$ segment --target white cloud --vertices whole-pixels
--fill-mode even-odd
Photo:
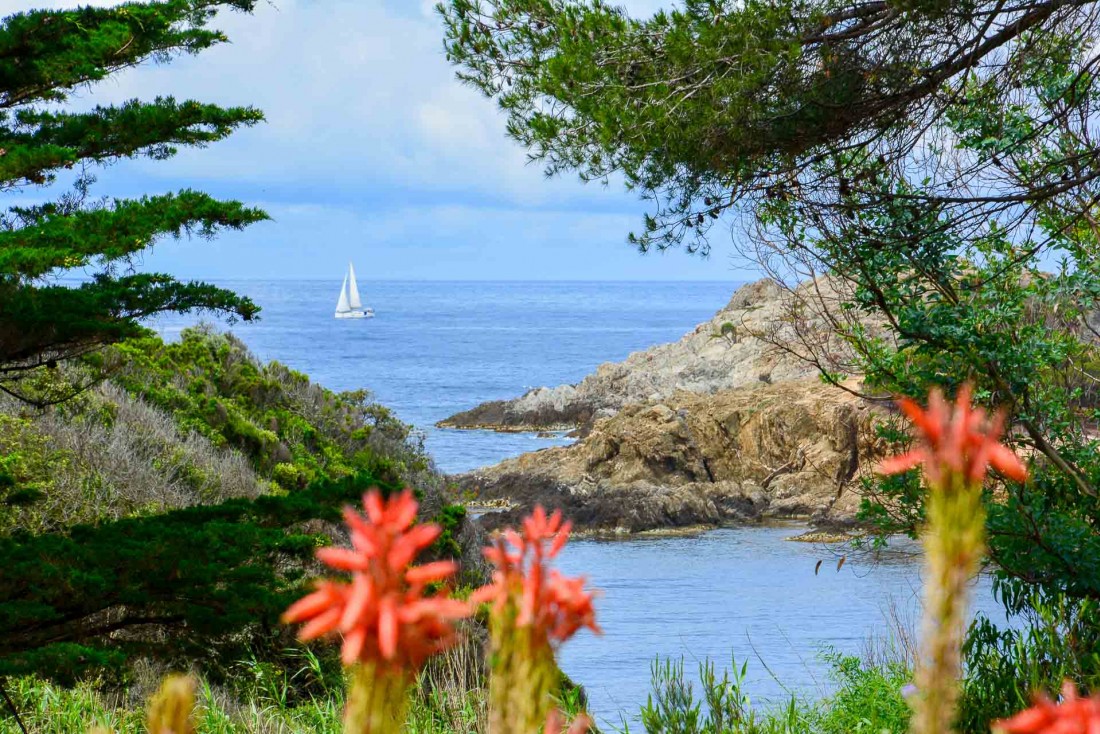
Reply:
[[[409,190],[462,191],[522,204],[590,196],[572,181],[546,183],[539,168],[527,165],[522,149],[505,138],[503,121],[491,101],[457,82],[443,55],[441,21],[432,13],[399,11],[380,0],[278,0],[277,4],[260,4],[253,16],[223,12],[217,23],[232,42],[163,66],[147,66],[124,73],[80,96],[80,104],[115,103],[131,98],[170,94],[228,105],[249,103],[264,110],[268,123],[238,133],[208,150],[185,150],[173,162],[139,162],[131,164],[140,174],[160,178],[220,179],[256,183],[300,183],[322,189],[334,186],[389,185]]]
[[[389,185],[411,190],[462,191],[521,204],[608,197],[571,179],[548,182],[537,165],[528,165],[523,149],[505,137],[503,120],[492,101],[458,82],[442,51],[442,24],[429,3],[410,6],[380,0],[276,0],[258,5],[254,15],[223,12],[216,23],[232,41],[195,57],[183,57],[166,66],[145,66],[119,75],[79,96],[84,104],[114,103],[131,98],[170,94],[228,105],[252,104],[266,112],[267,124],[241,131],[209,150],[185,150],[173,162],[139,162],[132,165],[142,174],[158,178],[225,179],[244,182],[299,182],[323,189],[330,186]],[[658,4],[652,0],[633,0],[630,9],[648,12]],[[59,7],[71,4],[62,0],[47,0],[44,4]],[[2,0],[0,13],[10,12],[13,2]]]
[[[547,181],[538,165],[528,165],[522,148],[505,138],[503,119],[493,102],[457,81],[442,52],[442,24],[427,0],[275,0],[258,4],[255,14],[224,13],[216,22],[232,42],[163,66],[148,65],[122,73],[79,95],[76,104],[87,105],[169,94],[227,105],[253,104],[265,112],[268,123],[242,131],[206,150],[185,150],[171,162],[131,161],[103,172],[100,193],[110,194],[191,186],[250,202],[275,196],[268,207],[277,219],[211,244],[161,245],[148,264],[181,273],[229,276],[245,267],[257,276],[325,275],[333,269],[317,258],[320,244],[338,269],[349,248],[367,246],[394,277],[446,277],[460,271],[471,277],[597,277],[658,277],[655,258],[640,259],[623,244],[626,232],[638,225],[643,206],[619,189],[580,184],[573,179]],[[674,255],[659,266],[670,277],[723,277],[727,268]],[[660,0],[631,0],[626,7],[637,16],[655,11]],[[63,7],[88,0],[33,0],[33,6]],[[27,3],[0,0],[0,15],[27,8]]]

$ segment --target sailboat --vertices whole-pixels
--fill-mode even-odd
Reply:
[[[364,308],[361,302],[353,265],[349,262],[349,267],[344,279],[335,313],[335,318],[344,319],[373,318],[375,312],[371,307]]]

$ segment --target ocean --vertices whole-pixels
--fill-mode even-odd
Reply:
[[[738,283],[460,282],[360,282],[364,303],[376,309],[375,319],[339,320],[333,318],[340,281],[279,281],[226,281],[216,283],[247,295],[263,308],[260,321],[230,327],[257,355],[266,360],[278,360],[336,391],[366,388],[400,417],[425,433],[428,447],[441,471],[455,473],[498,462],[505,457],[567,441],[561,438],[541,439],[529,434],[502,434],[434,429],[435,422],[487,400],[511,398],[530,388],[578,381],[601,362],[621,360],[633,351],[678,338],[726,304]],[[151,322],[167,338],[201,318],[170,316]]]
[[[434,422],[487,400],[510,398],[530,388],[578,381],[604,361],[619,361],[633,351],[676,339],[710,317],[730,299],[737,282],[360,282],[364,303],[376,309],[374,320],[334,320],[339,281],[223,281],[217,283],[252,297],[263,309],[261,320],[231,328],[261,359],[278,360],[334,390],[370,389],[378,400],[423,432],[426,444],[442,472],[462,472],[528,451],[569,442],[565,437],[435,429]],[[904,544],[882,556],[852,556],[836,571],[842,549],[786,541],[802,528],[782,523],[776,526],[722,529],[695,536],[602,541],[574,540],[561,555],[563,571],[586,575],[601,594],[597,609],[604,636],[583,633],[562,648],[562,668],[588,691],[594,715],[611,730],[626,722],[637,731],[639,710],[649,691],[650,666],[656,656],[683,660],[692,679],[701,660],[748,662],[747,690],[758,705],[780,704],[790,695],[826,696],[832,685],[823,651],[860,655],[872,639],[889,636],[888,618],[912,620],[917,610],[920,570],[913,547]],[[988,578],[975,583],[977,606],[999,620]],[[163,317],[151,324],[169,339],[198,317]]]

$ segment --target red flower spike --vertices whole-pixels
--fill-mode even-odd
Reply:
[[[347,666],[359,661],[385,662],[410,670],[419,669],[428,657],[452,645],[457,637],[453,622],[470,615],[469,605],[426,590],[427,585],[447,581],[458,569],[451,561],[432,562],[415,568],[408,565],[439,536],[440,530],[436,525],[414,525],[418,505],[408,490],[384,500],[376,490],[364,495],[365,517],[349,508],[344,512],[354,549],[319,548],[317,558],[334,569],[351,572],[352,583],[321,581],[316,591],[291,606],[283,616],[284,622],[307,622],[298,635],[305,640],[336,633],[343,634],[342,658]]]
[[[597,633],[602,633],[595,620],[592,592],[585,591],[585,578],[567,578],[547,568],[547,561],[556,556],[566,544],[571,527],[570,523],[562,521],[561,511],[556,511],[548,516],[542,506],[537,506],[529,517],[523,519],[523,535],[510,529],[503,532],[495,545],[484,549],[484,556],[496,567],[491,583],[475,591],[469,599],[474,603],[490,602],[499,609],[510,601],[518,604],[517,626],[537,628],[551,642],[562,643],[584,626]]]
[[[987,421],[985,411],[971,406],[971,387],[965,384],[960,390],[953,406],[948,405],[939,389],[930,392],[928,409],[923,409],[913,401],[905,398],[898,401],[899,408],[914,423],[921,441],[918,447],[906,453],[886,459],[876,469],[878,473],[886,475],[901,473],[922,465],[931,484],[938,485],[948,473],[962,473],[969,482],[980,482],[991,466],[1009,479],[1022,482],[1027,479],[1027,469],[1010,449],[999,442],[1004,430],[1004,417],[1000,412]]]
[[[1072,682],[1066,681],[1063,687],[1061,703],[1055,703],[1045,696],[1037,696],[1034,705],[1010,718],[994,722],[993,727],[994,731],[1006,734],[1100,734],[1100,695],[1087,698],[1081,698]]]

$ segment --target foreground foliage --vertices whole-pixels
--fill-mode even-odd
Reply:
[[[910,672],[895,663],[880,668],[850,656],[827,653],[834,675],[833,691],[824,700],[793,699],[776,708],[754,705],[744,683],[745,666],[734,663],[731,669],[719,672],[710,660],[700,666],[701,698],[696,697],[694,684],[687,679],[682,661],[659,661],[654,664],[652,697],[639,713],[642,729],[650,734],[675,731],[684,734],[766,734],[772,732],[791,734],[850,734],[858,732],[901,734],[907,731],[909,710],[901,692]],[[283,670],[250,662],[235,667],[236,689],[202,683],[198,692],[196,729],[203,734],[255,734],[284,731],[305,734],[337,734],[342,731],[343,690],[340,679],[325,678],[316,660],[303,659],[300,669]],[[12,691],[32,734],[86,734],[89,725],[98,725],[121,734],[144,734],[144,689],[126,689],[112,695],[89,683],[66,689],[26,678],[18,680]],[[486,734],[486,689],[444,688],[423,677],[409,697],[409,734]],[[306,675],[331,681],[312,697],[301,699],[295,692],[296,678]],[[0,734],[18,734],[13,720],[0,716]],[[578,712],[580,704],[565,697],[561,703],[570,715]],[[626,733],[635,730],[624,723]]]
[[[339,734],[342,730],[343,680],[309,654],[287,668],[250,660],[234,665],[232,682],[218,685],[205,680],[199,685],[194,723],[201,734],[291,734]],[[89,727],[101,727],[119,734],[147,734],[145,706],[153,681],[138,682],[107,692],[97,682],[83,682],[74,687],[61,687],[30,678],[21,678],[9,683],[10,691],[31,734],[87,734]],[[409,701],[409,734],[483,734],[488,731],[485,719],[485,691],[451,670],[429,670],[420,680]],[[0,711],[0,734],[22,734],[6,711]],[[301,692],[305,680],[322,682],[307,686],[312,693],[304,697]],[[460,659],[447,663],[464,664]]]

